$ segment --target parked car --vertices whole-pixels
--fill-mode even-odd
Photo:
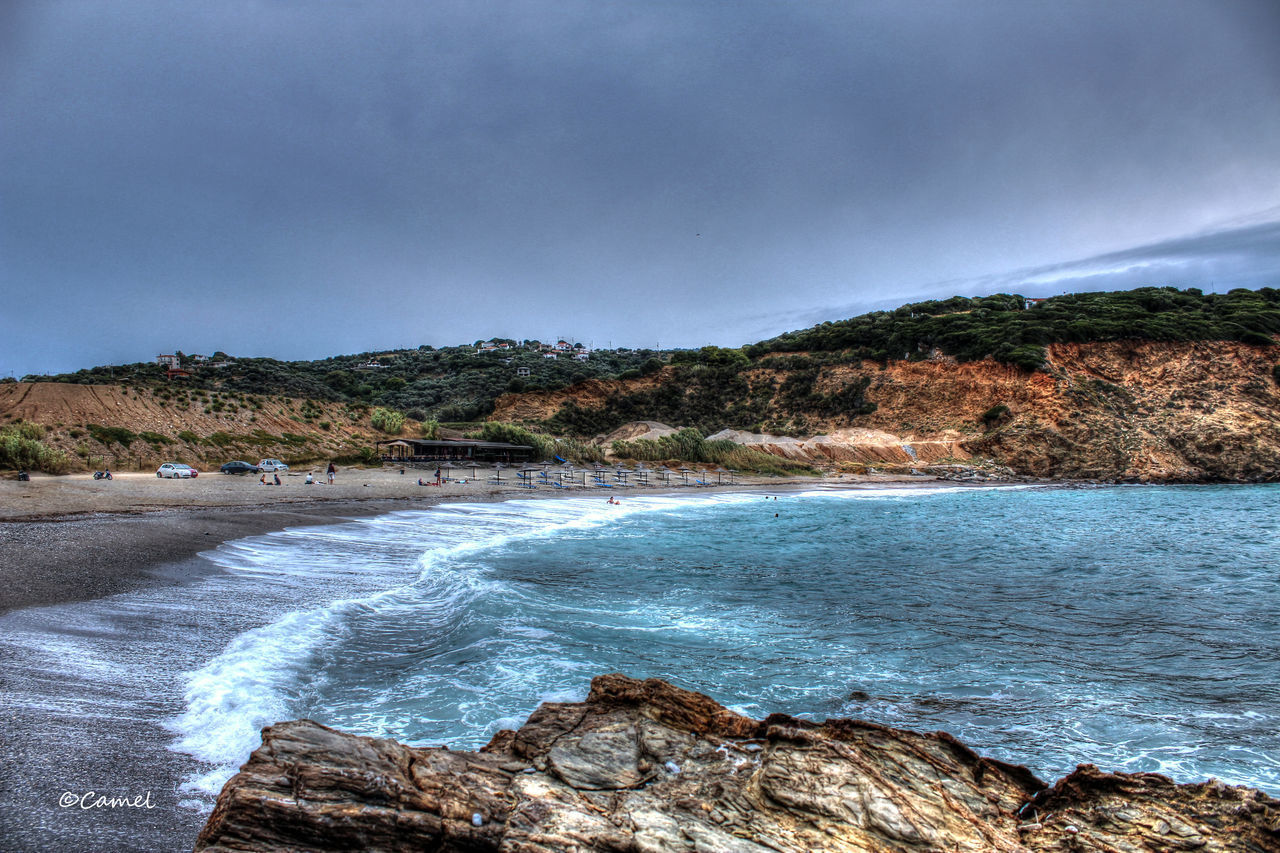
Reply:
[[[157,469],[156,476],[159,478],[180,478],[184,479],[197,477],[199,472],[190,466],[180,463],[164,463]]]
[[[260,468],[244,461],[235,460],[224,464],[220,468],[221,473],[228,474],[260,473]]]
[[[258,469],[263,472],[289,471],[289,466],[278,459],[262,459],[258,464]]]

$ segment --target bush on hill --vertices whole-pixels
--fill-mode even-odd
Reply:
[[[1259,345],[1275,343],[1270,336],[1280,332],[1280,290],[1266,287],[1256,291],[1236,289],[1226,294],[1205,294],[1197,289],[1180,290],[1170,287],[1146,287],[1128,291],[1080,293],[1053,297],[1026,309],[1021,296],[1005,294],[974,298],[961,297],[910,304],[891,311],[879,311],[786,334],[743,348],[753,358],[776,352],[848,352],[851,356],[876,360],[922,358],[935,348],[962,361],[991,357],[1032,370],[1043,364],[1045,346],[1052,343],[1081,343],[1130,339],[1163,341],[1232,340]]]
[[[55,474],[64,473],[70,466],[70,460],[66,454],[43,443],[45,432],[41,425],[18,421],[0,428],[0,468],[43,472]]]
[[[394,435],[399,434],[403,429],[405,418],[404,413],[381,407],[374,409],[371,415],[371,424],[376,428],[387,434]]]

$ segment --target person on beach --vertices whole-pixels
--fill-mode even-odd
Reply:
[[[310,485],[314,483],[314,479],[312,473],[308,471],[304,484]]]
[[[277,472],[273,474],[274,485],[281,486],[281,482]]]
[[[438,466],[435,472],[435,485],[440,487],[441,483],[441,477],[442,471]]]
[[[265,473],[263,473],[260,478],[259,484],[262,485],[267,485],[267,482],[265,478]]]
[[[334,479],[336,471],[336,468],[332,461],[328,464],[327,471],[327,476],[328,484],[330,485],[334,484]]]

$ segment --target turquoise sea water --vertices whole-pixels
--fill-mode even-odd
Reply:
[[[583,698],[591,676],[612,671],[665,678],[756,717],[776,710],[814,718],[855,717],[910,729],[949,731],[983,753],[1028,766],[1049,781],[1088,761],[1113,770],[1164,772],[1183,782],[1215,777],[1280,793],[1280,488],[1268,486],[1188,487],[872,489],[765,494],[625,496],[617,508],[596,497],[449,506],[229,542],[211,556],[226,570],[191,585],[74,606],[63,615],[76,630],[25,639],[75,663],[75,677],[120,682],[122,692],[172,693],[179,711],[164,718],[176,751],[195,758],[188,794],[205,803],[256,744],[261,725],[307,716],[346,730],[425,744],[480,746],[499,728],[517,726],[541,700]]]

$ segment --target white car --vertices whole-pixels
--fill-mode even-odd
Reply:
[[[289,466],[278,459],[264,459],[259,462],[257,467],[263,472],[289,471]]]
[[[184,479],[198,477],[198,471],[190,466],[179,463],[164,463],[157,469],[156,476],[159,478],[180,478]]]

